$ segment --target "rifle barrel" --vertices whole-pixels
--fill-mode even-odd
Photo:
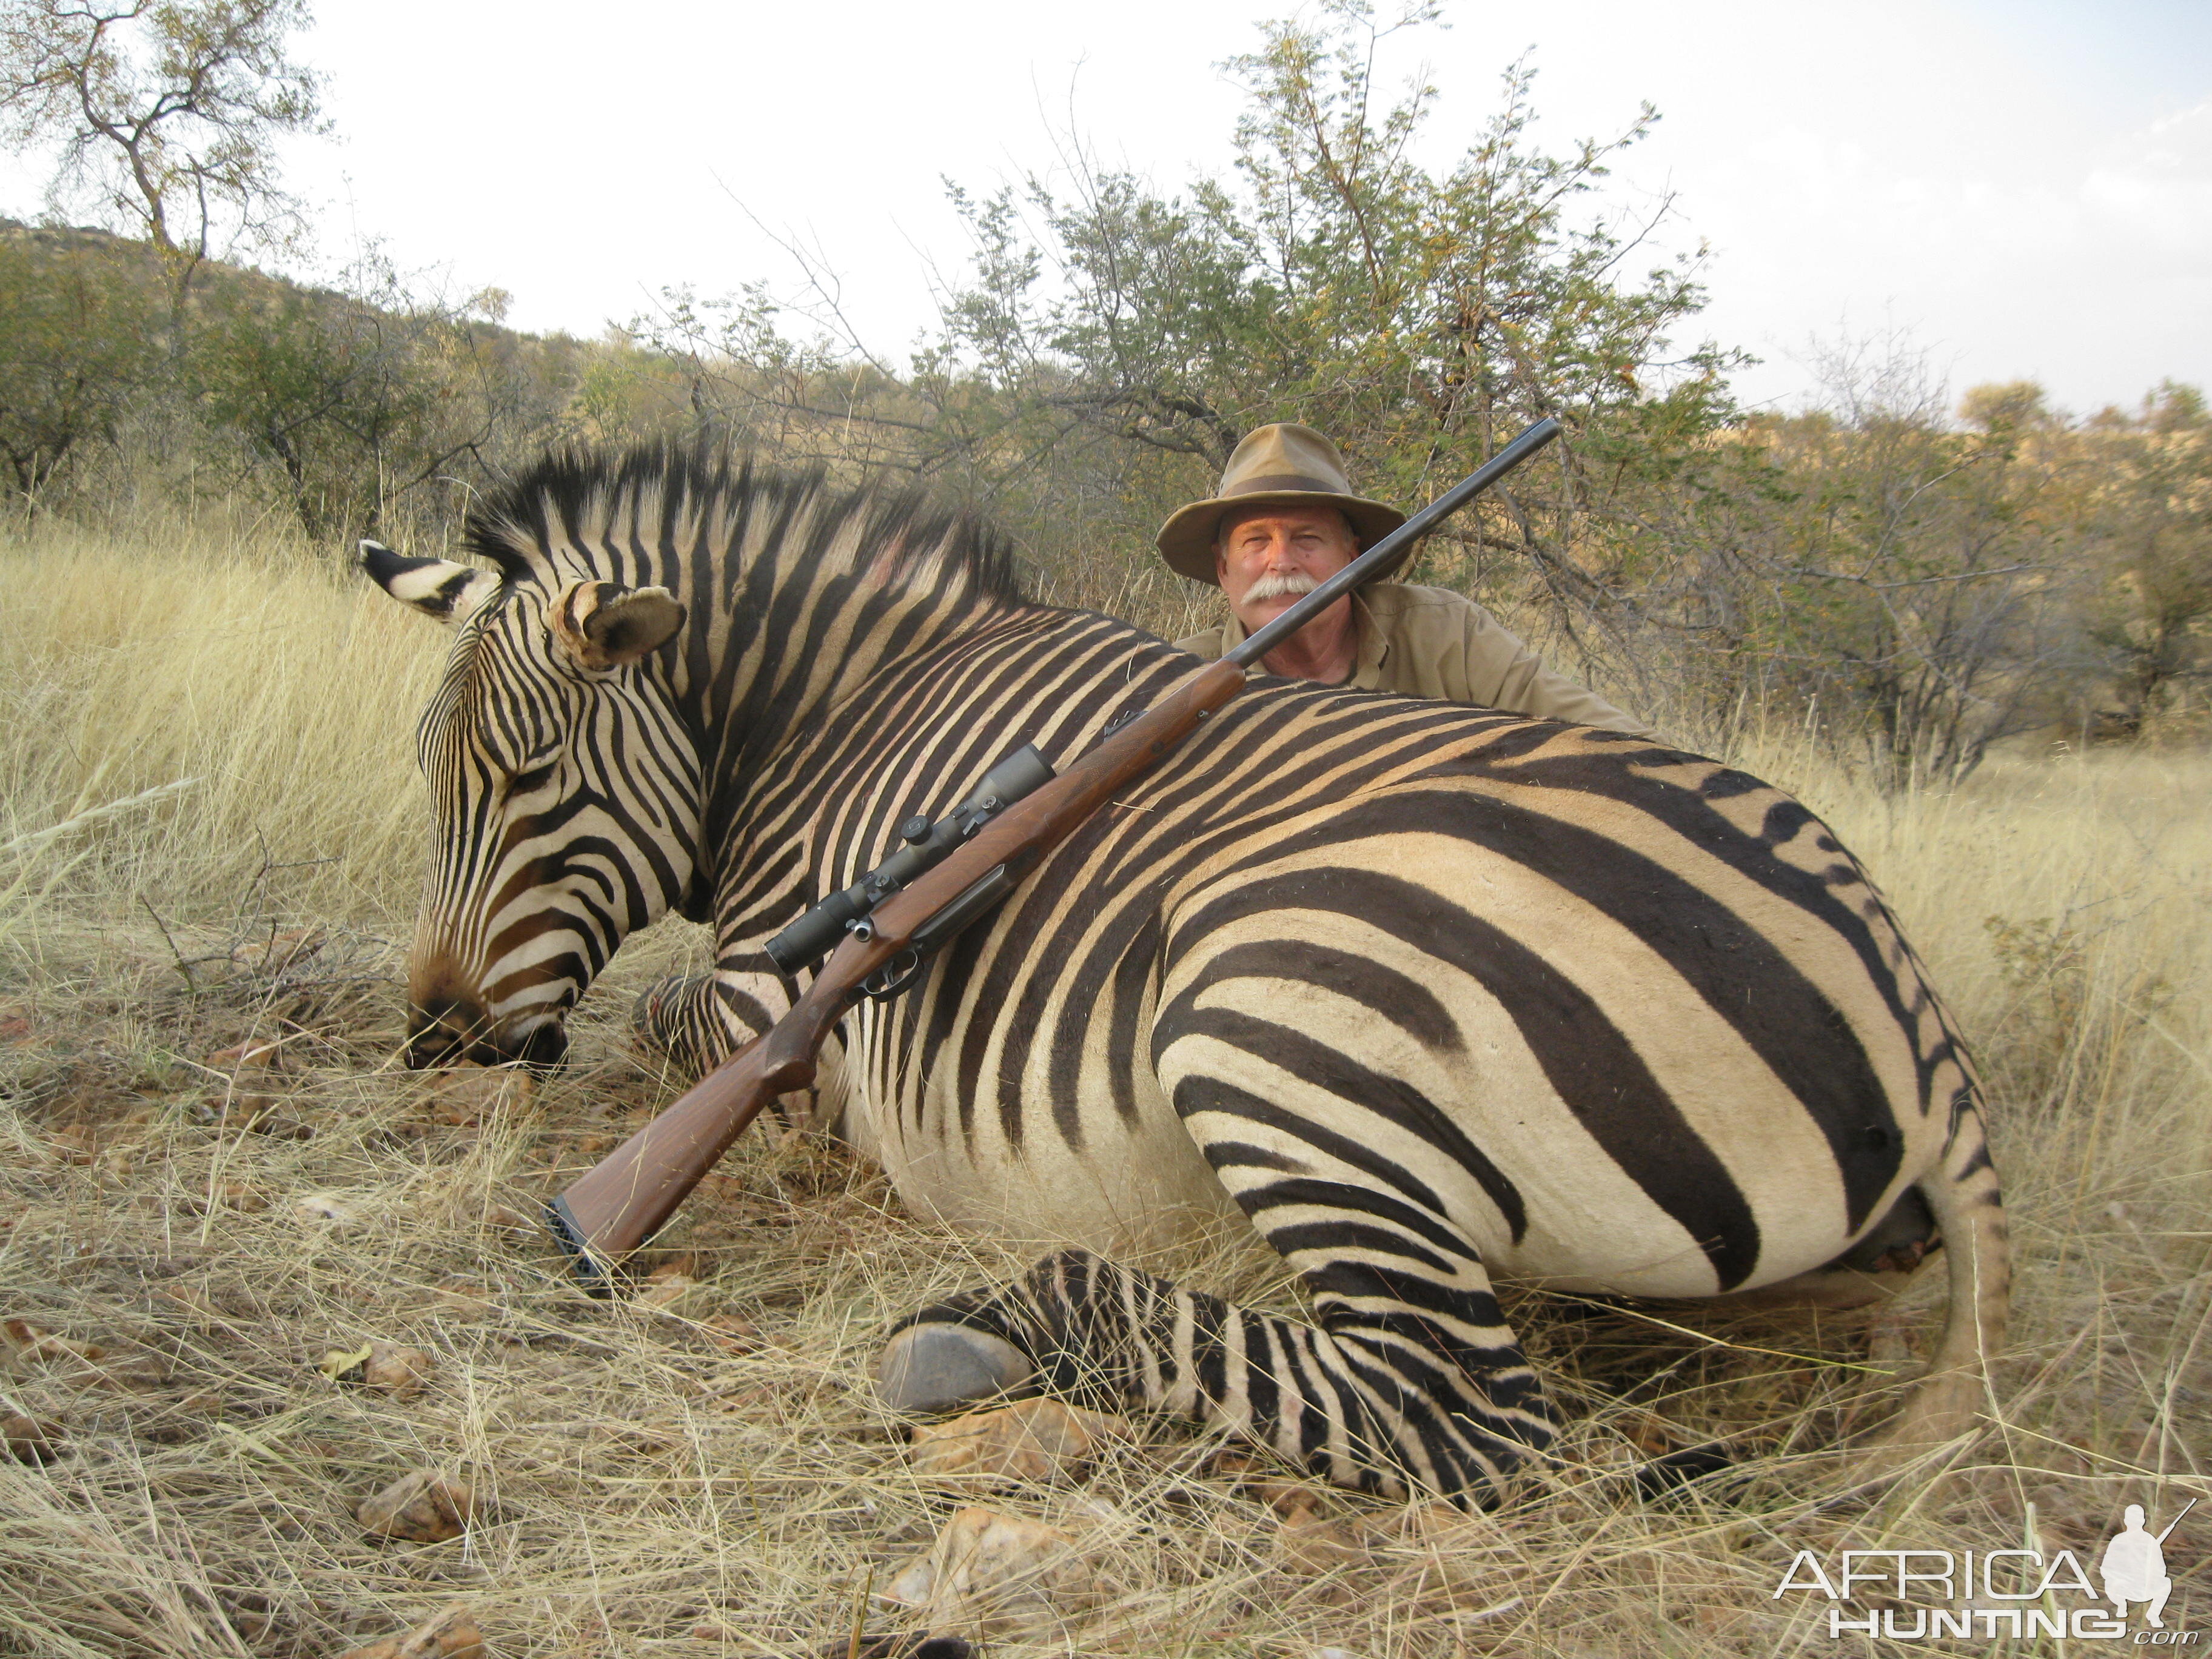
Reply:
[[[1411,544],[1433,531],[1439,524],[1559,436],[1563,428],[1556,419],[1547,416],[1525,429],[1481,468],[1418,513],[1273,620],[1223,655],[1245,666],[1252,666],[1351,590],[1377,576],[1396,562]]]
[[[2157,1541],[2161,1545],[2195,1505],[2198,1500],[2192,1498],[2179,1514],[2178,1514],[2166,1528],[2157,1535]]]
[[[1083,757],[1057,775],[1030,749],[995,767],[974,806],[988,817],[978,828],[957,813],[930,832],[945,844],[917,871],[896,854],[879,872],[897,880],[832,896],[853,899],[850,912],[827,901],[781,937],[796,962],[830,951],[806,991],[771,1029],[716,1068],[547,1206],[550,1227],[580,1283],[595,1295],[612,1292],[622,1259],[655,1234],[752,1117],[775,1097],[811,1085],[821,1042],[878,971],[902,953],[926,952],[990,910],[1052,850],[1130,781],[1148,773],[1245,686],[1249,665],[1353,586],[1383,570],[1409,544],[1559,434],[1559,422],[1547,418],[1532,426],[1486,465],[1221,659],[1198,665],[1166,690],[1152,708],[1117,723]]]

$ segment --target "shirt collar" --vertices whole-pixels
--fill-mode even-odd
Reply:
[[[1358,649],[1352,674],[1342,684],[1356,690],[1381,690],[1382,666],[1391,648],[1387,629],[1378,622],[1363,593],[1356,590],[1352,595]],[[1229,610],[1221,633],[1223,653],[1242,643],[1249,635],[1234,609]]]

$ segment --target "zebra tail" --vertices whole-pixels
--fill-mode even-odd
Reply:
[[[1918,1184],[1939,1224],[1948,1261],[1948,1303],[1944,1327],[1927,1369],[1900,1413],[1863,1455],[1857,1474],[1868,1479],[1887,1478],[1919,1462],[1927,1454],[1973,1432],[1983,1413],[1995,1410],[1990,1390],[1990,1367],[2006,1340],[2010,1273],[2008,1235],[1999,1184],[1976,1094],[1970,1090],[1960,1097],[1950,1139],[1936,1167]]]

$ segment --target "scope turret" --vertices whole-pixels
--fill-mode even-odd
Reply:
[[[886,898],[936,865],[993,817],[1051,779],[1055,772],[1032,745],[1026,745],[993,767],[970,796],[933,825],[921,814],[907,819],[898,829],[903,846],[856,883],[826,897],[767,942],[765,951],[781,970],[793,974],[820,959],[836,945],[846,932]]]

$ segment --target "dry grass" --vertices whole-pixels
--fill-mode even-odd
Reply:
[[[935,1532],[951,1503],[915,1480],[865,1380],[883,1325],[922,1300],[1013,1264],[911,1222],[878,1181],[818,1140],[751,1137],[673,1239],[705,1287],[675,1313],[592,1303],[566,1286],[538,1239],[507,1224],[671,1092],[619,1041],[628,994],[696,945],[682,928],[635,941],[578,1020],[576,1067],[536,1093],[471,1114],[396,1067],[398,957],[421,848],[408,734],[440,644],[436,632],[294,553],[177,532],[140,554],[68,536],[0,550],[6,734],[0,754],[0,1315],[110,1350],[90,1362],[14,1352],[0,1378],[0,1407],[55,1420],[68,1449],[44,1467],[0,1461],[0,1651],[27,1655],[330,1655],[467,1599],[498,1656],[845,1653],[855,1599]],[[1942,1492],[1839,1504],[1820,1451],[1884,1409],[1899,1334],[1941,1306],[1929,1293],[1901,1319],[1784,1322],[1683,1315],[1686,1335],[1626,1314],[1528,1297],[1515,1310],[1575,1419],[1559,1460],[1514,1511],[1318,1564],[1206,1438],[1159,1423],[1079,1486],[1027,1486],[992,1501],[1078,1533],[1109,1594],[1079,1627],[999,1642],[994,1652],[1212,1655],[1759,1655],[1832,1649],[1806,1600],[1768,1595],[1796,1549],[2015,1543],[2032,1504],[2046,1540],[2094,1548],[2131,1500],[2166,1516],[2205,1480],[2212,1042],[2206,1007],[2212,763],[2198,753],[2008,760],[1954,796],[1884,803],[1786,744],[1743,743],[1740,758],[1818,805],[1878,872],[1984,1055],[2022,1273],[1995,1431]],[[451,1469],[484,1497],[467,1535],[442,1545],[375,1544],[351,1518],[359,1498],[419,1466]],[[1743,1480],[1668,1503],[1644,1503],[1621,1474],[1650,1447],[1739,1434]],[[375,1338],[415,1344],[437,1362],[427,1391],[403,1401],[325,1380],[315,1361]],[[1233,1239],[1170,1265],[1217,1287],[1279,1301],[1286,1292],[1261,1254]],[[264,1078],[209,1057],[257,1036],[285,1036],[288,1069]],[[2168,1545],[2185,1628],[2205,1531],[2190,1523]],[[352,1220],[303,1219],[307,1195],[329,1195]]]

